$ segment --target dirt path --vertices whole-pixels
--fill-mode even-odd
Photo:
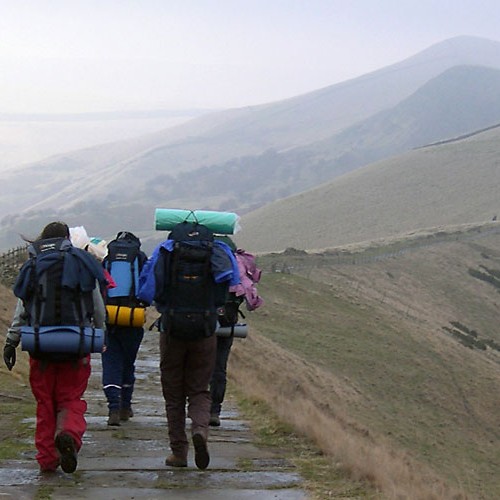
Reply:
[[[66,474],[60,471],[50,476],[41,476],[33,452],[23,460],[3,462],[0,471],[0,499],[107,499],[146,499],[151,500],[163,498],[178,499],[272,499],[303,500],[308,497],[301,488],[302,481],[291,465],[274,451],[258,448],[253,444],[254,439],[247,424],[240,419],[235,402],[230,398],[224,404],[221,427],[210,430],[209,446],[211,458],[209,469],[201,471],[195,467],[191,449],[187,469],[172,469],[165,466],[163,461],[169,452],[165,412],[159,379],[157,333],[148,332],[139,353],[137,365],[137,379],[134,397],[134,418],[113,429],[107,426],[107,411],[100,383],[100,360],[98,355],[92,361],[93,372],[86,396],[88,404],[87,422],[88,428],[79,458],[77,471],[73,474]],[[34,427],[34,417],[28,421]]]

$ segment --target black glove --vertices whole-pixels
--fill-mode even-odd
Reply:
[[[4,361],[9,371],[11,371],[14,366],[16,362],[16,346],[11,343],[7,339],[4,349],[3,355]]]

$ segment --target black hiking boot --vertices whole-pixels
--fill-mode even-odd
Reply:
[[[110,426],[120,426],[120,410],[116,409],[117,410],[110,410],[107,425]]]
[[[203,470],[207,468],[209,464],[210,458],[207,446],[207,442],[205,437],[200,433],[195,433],[192,437],[195,453],[195,463],[198,468]]]
[[[221,423],[219,415],[214,413],[210,415],[209,424],[209,425],[214,427],[218,427],[222,424]]]
[[[68,434],[64,433],[60,433],[55,440],[55,445],[57,449],[60,454],[60,462],[62,470],[66,473],[72,473],[76,470],[77,466],[77,455],[75,443],[72,437]]]

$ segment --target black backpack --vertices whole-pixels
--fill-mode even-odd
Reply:
[[[141,241],[132,233],[123,231],[119,233],[115,239],[109,242],[107,246],[108,252],[103,262],[104,267],[111,275],[117,286],[108,290],[106,298],[106,304],[119,306],[136,307],[140,305],[136,295],[138,288],[139,275],[146,258],[144,254],[140,251]]]
[[[160,320],[160,329],[175,337],[187,340],[193,340],[213,335],[217,327],[218,308],[225,303],[228,287],[227,283],[216,284],[212,271],[212,256],[214,249],[214,233],[206,227],[197,223],[185,221],[175,226],[169,235],[169,240],[173,240],[173,247],[170,251],[162,247],[154,269],[156,285],[155,296],[155,303],[158,309],[162,314]]]
[[[240,309],[240,305],[244,302],[244,296],[238,296],[233,292],[229,292],[226,297],[226,301],[223,308],[219,308],[218,313],[218,320],[221,327],[233,327],[238,323],[240,316],[245,319],[245,316]],[[226,235],[218,235],[214,238],[228,245],[232,252],[236,253],[237,247],[231,238]]]

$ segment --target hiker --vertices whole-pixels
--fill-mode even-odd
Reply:
[[[108,252],[103,261],[104,269],[110,274],[116,285],[107,292],[105,301],[107,312],[107,335],[106,348],[102,355],[102,378],[103,390],[107,400],[108,410],[108,418],[107,425],[112,426],[119,426],[133,416],[132,401],[135,379],[135,364],[137,356],[144,334],[145,309],[149,304],[139,300],[136,296],[138,289],[139,275],[147,261],[147,256],[140,248],[142,243],[132,232],[120,231],[114,240],[108,243]]]
[[[227,366],[232,345],[233,345],[234,333],[227,336],[222,336],[216,335],[217,340],[216,349],[216,359],[212,376],[210,380],[210,391],[211,401],[209,425],[216,427],[221,426],[220,415],[225,395],[227,382]],[[240,297],[236,297],[235,293],[229,293],[230,297],[226,302],[224,308],[224,315],[218,315],[219,325],[223,327],[232,327],[237,324],[238,317],[239,305],[241,304]]]
[[[8,331],[4,348],[4,361],[10,371],[16,363],[16,348],[22,339],[24,351],[29,337],[29,329],[33,327],[34,348],[29,351],[30,385],[37,403],[36,416],[35,444],[37,449],[36,459],[42,472],[54,472],[60,464],[65,473],[75,472],[77,465],[77,455],[82,445],[82,438],[86,428],[85,413],[88,406],[83,398],[90,374],[90,350],[85,343],[84,331],[92,330],[92,343],[96,329],[104,329],[105,311],[101,290],[106,286],[101,266],[90,254],[71,245],[68,225],[62,222],[53,222],[45,226],[38,238],[28,246],[30,259],[22,266],[13,289],[18,300],[11,326]],[[75,325],[79,347],[73,351],[63,344],[68,337],[61,332],[72,328],[54,325]],[[43,327],[54,327],[57,342],[49,348],[41,347],[47,333],[42,333]]]
[[[218,316],[219,326],[231,328],[231,332],[228,336],[217,335],[217,344],[215,368],[210,383],[211,405],[209,425],[216,427],[221,426],[220,415],[225,395],[227,382],[227,366],[234,337],[234,328],[238,321],[239,315],[244,316],[239,308],[242,303],[246,301],[246,307],[250,312],[261,306],[264,301],[258,296],[255,285],[260,280],[261,272],[255,265],[255,257],[242,249],[238,249],[230,236],[223,236],[216,236],[217,240],[225,242],[230,247],[234,254],[239,267],[240,282],[230,287],[228,297],[224,307],[224,313]]]
[[[185,221],[174,227],[166,240],[155,249],[140,278],[139,297],[148,302],[153,303],[161,314],[159,322],[160,338],[160,365],[162,390],[165,401],[171,454],[164,460],[167,466],[186,467],[189,447],[186,431],[186,402],[188,416],[191,420],[191,432],[195,464],[200,469],[207,469],[210,459],[207,442],[210,413],[210,393],[208,389],[215,362],[217,343],[215,332],[217,321],[217,308],[224,305],[229,285],[239,283],[239,271],[231,250],[226,244],[214,240],[212,231],[200,224]]]

